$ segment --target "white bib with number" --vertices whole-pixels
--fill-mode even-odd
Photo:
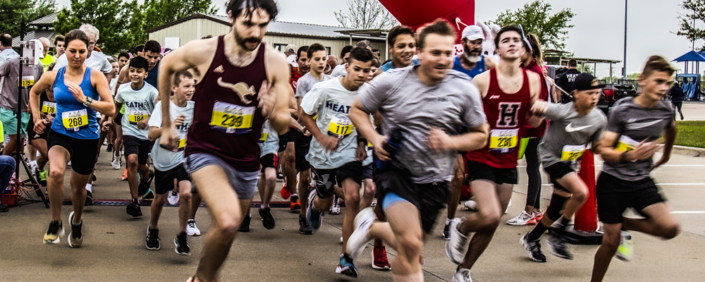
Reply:
[[[82,108],[81,110],[62,112],[62,121],[65,128],[67,132],[77,132],[88,127],[88,123],[87,110]]]
[[[490,142],[489,147],[490,151],[498,153],[508,153],[514,151],[518,144],[519,136],[518,138],[519,129],[492,129],[490,137]]]
[[[256,107],[245,107],[223,102],[216,102],[214,105],[211,122],[210,124],[213,129],[229,134],[243,134],[249,132],[252,127]]]
[[[328,129],[328,135],[342,139],[351,134],[354,130],[354,126],[350,120],[346,118],[340,118],[336,116],[333,116],[330,122]]]
[[[581,158],[586,149],[586,145],[565,145],[563,148],[561,157],[561,161],[568,161],[573,162]]]

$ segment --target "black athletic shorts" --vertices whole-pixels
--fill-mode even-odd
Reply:
[[[289,128],[287,132],[283,135],[279,135],[279,147],[278,152],[282,152],[282,151],[286,150],[287,146],[289,142],[295,142],[295,132],[298,130],[291,128]]]
[[[313,137],[311,136],[306,136],[302,133],[296,130],[294,131],[295,137],[295,165],[297,172],[304,171],[310,169],[311,167],[310,163],[306,160],[306,156],[308,153],[310,148],[310,144]]]
[[[373,168],[374,164],[373,163],[366,166],[363,166],[362,177],[362,179],[373,179],[373,174],[374,169]]]
[[[634,181],[625,181],[603,172],[599,176],[596,183],[596,191],[597,211],[599,220],[606,224],[619,224],[623,223],[623,214],[626,209],[631,207],[641,214],[645,216],[641,211],[645,208],[654,204],[665,202],[665,200],[659,192],[653,180],[649,177],[642,180]]]
[[[30,122],[28,123],[27,130],[27,135],[29,140],[43,139],[46,140],[48,136],[48,132],[52,126],[52,122],[45,124],[45,129],[42,134],[39,134],[35,133],[34,128],[34,123],[32,119],[30,117]]]
[[[378,194],[378,205],[383,205],[385,196],[390,193],[393,193],[417,207],[419,211],[420,219],[423,231],[427,234],[431,233],[441,210],[445,208],[450,190],[449,182],[423,183],[424,184],[414,183],[410,177],[411,173],[407,170],[402,170],[398,168],[384,170],[377,170],[374,179]]]
[[[363,169],[361,162],[356,161],[347,163],[340,167],[335,169],[318,169],[312,168],[312,176],[315,182],[315,187],[319,198],[326,199],[334,195],[334,187],[336,184],[341,188],[343,182],[346,178],[350,178],[359,185],[361,185]]]
[[[123,114],[122,114],[118,112],[114,119],[113,123],[119,126],[122,126],[122,120]]]
[[[555,180],[563,178],[566,175],[575,171],[571,166],[569,162],[559,162],[544,168],[544,169],[550,176],[550,181],[554,184],[554,188],[568,193],[572,193]]]
[[[48,150],[55,146],[59,146],[65,148],[70,154],[71,167],[73,171],[81,175],[90,175],[93,171],[96,161],[98,150],[97,150],[99,141],[98,139],[88,140],[77,139],[54,131],[50,131],[47,138]]]
[[[153,143],[148,140],[142,140],[136,137],[128,135],[123,135],[123,143],[124,151],[126,158],[132,154],[138,154],[138,163],[141,165],[147,164],[147,161],[150,153],[153,147]]]
[[[471,181],[476,180],[488,180],[497,184],[512,184],[514,185],[518,183],[518,174],[516,168],[498,168],[492,167],[483,163],[466,160],[466,173]]]
[[[161,195],[165,194],[174,189],[174,179],[176,179],[177,183],[183,181],[191,181],[189,174],[186,171],[183,165],[180,164],[173,168],[167,171],[161,171],[155,168],[155,190],[156,194]]]
[[[265,169],[268,168],[277,168],[277,161],[275,161],[275,154],[268,154],[260,158],[261,170],[262,173],[264,173]]]

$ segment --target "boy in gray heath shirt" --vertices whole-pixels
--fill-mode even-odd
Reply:
[[[379,76],[361,93],[350,112],[350,118],[360,134],[371,141],[381,162],[392,161],[387,170],[381,169],[375,177],[377,188],[380,192],[380,203],[388,222],[377,222],[373,208],[366,208],[357,215],[354,224],[355,230],[348,240],[347,246],[353,257],[359,255],[367,242],[373,238],[383,239],[387,245],[392,247],[399,252],[392,264],[392,276],[395,281],[423,281],[423,275],[419,261],[423,246],[424,234],[430,233],[440,211],[446,203],[457,152],[475,150],[483,147],[487,138],[486,119],[477,87],[463,74],[452,70],[453,46],[455,35],[452,27],[445,20],[438,20],[422,28],[419,34],[418,41],[420,65],[390,71]],[[385,133],[401,132],[403,138],[393,156],[386,150],[393,144],[387,144],[387,138],[377,133],[371,123],[369,115],[379,110],[383,118],[382,128]],[[466,124],[469,132],[459,136],[456,130]]]
[[[668,101],[663,100],[673,82],[672,74],[676,71],[662,56],[650,56],[638,80],[643,92],[636,97],[622,99],[613,107],[604,136],[602,154],[604,161],[604,167],[596,182],[596,196],[599,218],[603,222],[604,232],[602,244],[596,253],[592,277],[593,282],[602,281],[613,256],[617,253],[617,257],[623,260],[631,260],[633,253],[631,235],[621,230],[633,230],[659,237],[663,239],[672,239],[679,234],[679,224],[669,210],[654,181],[649,175],[652,170],[668,162],[677,133],[676,125],[673,120],[674,112]],[[644,219],[624,218],[622,213],[628,208],[634,208]],[[655,164],[651,157],[663,147],[663,154]],[[661,145],[659,139],[664,132],[665,146]]]
[[[546,258],[540,250],[540,238],[556,220],[560,219],[558,228],[564,230],[575,213],[585,201],[588,194],[588,189],[576,172],[579,160],[590,144],[593,152],[600,153],[602,134],[607,122],[605,115],[599,110],[594,110],[601,95],[604,85],[599,84],[598,80],[590,74],[582,73],[573,82],[573,97],[574,101],[567,104],[550,104],[543,102],[537,102],[532,108],[532,112],[536,115],[542,116],[551,121],[545,136],[539,146],[539,157],[554,186],[554,191],[549,205],[541,221],[535,226],[533,230],[521,238],[520,242],[528,252],[531,260],[538,262],[546,262]],[[565,240],[561,234],[551,232],[548,241],[549,250],[556,256],[566,259],[572,259],[572,255],[565,246]]]

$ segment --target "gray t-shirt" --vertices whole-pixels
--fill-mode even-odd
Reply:
[[[142,140],[148,140],[148,128],[143,129],[139,129],[138,124],[141,121],[150,117],[155,108],[156,101],[159,93],[157,89],[145,82],[141,89],[133,89],[130,83],[122,84],[119,88],[115,100],[118,103],[124,103],[125,111],[122,120],[123,135],[136,137]]]
[[[259,142],[261,153],[260,157],[263,157],[269,154],[277,154],[279,147],[279,138],[277,133],[271,126],[268,120],[263,124],[261,135]]]
[[[319,80],[312,76],[310,72],[300,78],[297,82],[296,92],[295,97],[302,98],[312,89],[314,85],[320,82],[328,80],[333,78],[332,76],[323,74],[323,79]]]
[[[108,60],[106,55],[104,53],[96,51],[92,51],[90,57],[86,58],[84,65],[93,69],[98,70],[106,75],[112,71],[112,66]],[[68,62],[66,55],[64,52],[57,60],[54,69],[57,70],[62,67],[67,66]]]
[[[15,110],[17,106],[19,86],[18,82],[20,77],[19,74],[19,57],[14,57],[5,62],[0,68],[0,77],[4,78],[2,89],[2,95],[0,95],[0,107],[9,110]],[[22,83],[23,87],[22,92],[22,99],[21,108],[22,112],[26,112],[29,98],[29,92],[32,86],[39,81],[40,78],[43,74],[43,67],[40,61],[37,65],[29,66],[23,66]]]
[[[660,138],[664,130],[674,127],[673,117],[674,113],[669,101],[660,101],[654,108],[645,108],[636,104],[632,98],[625,98],[618,101],[611,110],[610,117],[606,130],[617,133],[619,137],[613,145],[617,151],[629,151],[637,147],[639,143],[645,140],[652,142]],[[611,163],[605,162],[603,172],[611,175],[625,181],[636,181],[648,178],[653,164],[653,160],[649,159],[643,161],[616,163]]]
[[[604,129],[607,123],[607,119],[600,109],[594,109],[586,115],[581,115],[576,111],[572,102],[567,104],[549,104],[546,113],[546,119],[551,120],[548,129],[539,146],[539,157],[544,168],[560,162],[569,162],[575,165],[586,149],[589,149],[588,144],[600,140]]]
[[[348,117],[349,112],[356,97],[359,91],[350,91],[343,87],[339,77],[316,84],[313,88],[303,99],[301,103],[301,107],[304,113],[310,115],[317,115],[316,124],[323,134],[335,137],[340,139],[338,149],[334,152],[329,152],[325,150],[315,138],[311,141],[310,150],[306,158],[309,163],[315,168],[320,169],[334,169],[356,160],[357,140],[357,131]]]
[[[383,118],[382,128],[384,132],[389,132],[396,128],[400,128],[404,135],[400,150],[395,157],[410,170],[414,182],[419,184],[445,181],[449,181],[452,177],[453,170],[457,156],[457,152],[432,152],[427,145],[428,136],[431,127],[437,128],[452,136],[458,134],[458,129],[465,125],[471,128],[484,124],[486,120],[479,91],[468,76],[457,71],[449,70],[446,76],[440,84],[432,86],[428,86],[422,83],[414,71],[416,67],[407,67],[388,71],[374,79],[369,86],[360,92],[359,100],[364,110],[371,113],[379,110]]]

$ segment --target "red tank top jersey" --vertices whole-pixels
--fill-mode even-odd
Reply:
[[[304,76],[302,75],[300,75],[297,67],[294,67],[291,69],[290,84],[292,86],[294,93],[296,93],[297,83],[299,79],[300,78]]]
[[[184,152],[186,156],[199,153],[214,155],[227,163],[234,169],[244,172],[251,172],[259,170],[260,162],[260,148],[258,143],[265,119],[258,107],[258,92],[263,82],[267,80],[265,65],[265,43],[261,43],[256,57],[250,65],[243,67],[233,66],[228,60],[225,54],[223,36],[219,36],[217,49],[213,60],[208,70],[197,86],[192,100],[195,102],[193,121],[187,134],[186,148]]]
[[[487,94],[483,99],[483,108],[490,128],[488,144],[482,149],[468,152],[466,156],[468,160],[485,164],[492,167],[499,168],[517,168],[518,152],[521,145],[520,140],[524,133],[527,114],[531,101],[530,83],[526,71],[522,69],[523,76],[521,89],[517,92],[513,94],[507,94],[500,89],[497,79],[497,70],[493,68],[490,72],[490,84]]]
[[[543,101],[549,101],[549,90],[547,87],[547,82],[541,68],[534,59],[528,66],[523,68],[538,74],[540,78],[541,84],[541,90],[538,98]],[[527,124],[526,128],[527,130],[526,137],[536,137],[540,138],[543,137],[547,129],[548,124],[548,120],[544,120],[538,127],[534,128]]]

